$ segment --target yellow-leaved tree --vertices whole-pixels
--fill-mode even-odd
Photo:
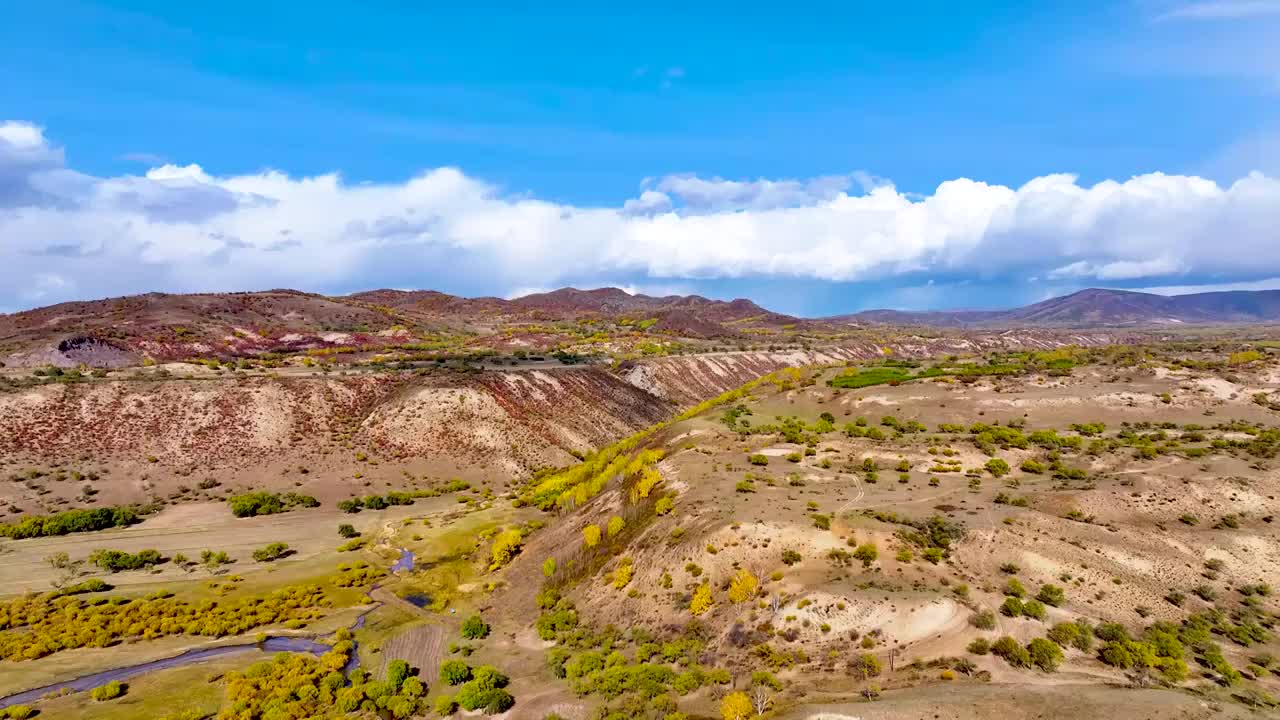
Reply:
[[[613,572],[613,587],[620,590],[630,583],[633,573],[633,568],[631,558],[622,558],[620,566]]]
[[[706,612],[713,604],[711,589],[709,584],[705,582],[696,589],[691,598],[690,611],[694,616],[699,616]]]
[[[746,720],[754,715],[754,709],[750,697],[744,692],[738,691],[726,695],[721,702],[721,715],[724,720]]]
[[[599,526],[592,524],[584,527],[582,531],[584,545],[588,548],[593,548],[599,543],[601,536],[601,530]]]
[[[742,568],[733,577],[730,584],[729,597],[730,601],[734,603],[741,603],[754,597],[758,587],[758,580],[748,569]]]
[[[617,535],[625,526],[625,521],[619,516],[612,516],[608,522],[607,527],[607,535],[611,538]]]
[[[490,570],[495,570],[504,566],[511,560],[518,551],[523,541],[523,535],[519,530],[511,529],[500,533],[495,537],[492,548],[492,561]]]
[[[653,489],[663,480],[660,474],[655,468],[646,468],[639,473],[639,478],[632,487],[630,493],[630,499],[633,504],[637,503],[642,499],[648,498]]]

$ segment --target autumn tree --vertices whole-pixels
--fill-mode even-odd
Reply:
[[[730,601],[734,603],[740,603],[750,599],[755,595],[758,587],[758,580],[751,572],[744,568],[738,571],[733,577],[730,584],[729,595]]]
[[[745,692],[737,691],[726,695],[721,702],[721,716],[723,720],[746,720],[753,715],[753,705],[751,699]]]
[[[495,570],[507,565],[518,551],[523,541],[523,534],[518,529],[509,529],[500,533],[495,537],[492,548],[492,561],[489,570]]]
[[[608,522],[607,527],[607,533],[608,537],[612,538],[619,534],[625,526],[625,521],[619,516],[612,516]]]
[[[704,582],[694,592],[691,599],[690,607],[690,611],[694,616],[699,616],[706,612],[713,604],[711,589],[709,584]]]

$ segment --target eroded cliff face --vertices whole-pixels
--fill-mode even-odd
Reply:
[[[333,460],[363,452],[395,460],[426,458],[443,468],[484,466],[516,478],[538,467],[572,463],[572,453],[587,452],[780,368],[874,358],[886,354],[885,346],[862,344],[812,350],[730,353],[646,359],[612,368],[602,365],[469,372],[313,374],[273,377],[130,380],[101,380],[72,384],[51,384],[0,393],[0,449],[10,465],[92,460],[145,463],[160,474],[173,469],[192,471],[251,468],[266,463],[304,462],[319,457]],[[1064,344],[1100,344],[1112,341],[1111,336],[1062,336],[1049,341],[1040,336],[993,335],[980,337],[907,340],[888,347],[895,357],[918,357],[979,351],[1000,347],[1047,347]]]

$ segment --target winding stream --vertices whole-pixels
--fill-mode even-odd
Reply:
[[[229,655],[258,651],[265,653],[290,652],[320,655],[330,650],[332,646],[319,641],[333,637],[334,632],[326,635],[306,636],[269,636],[261,643],[253,642],[189,650],[177,655],[134,665],[104,671],[23,691],[0,698],[0,710],[12,705],[33,703],[49,693],[86,691],[112,681],[123,681],[150,672],[182,667]],[[392,572],[413,570],[415,560],[413,551],[401,549],[399,558],[391,568]],[[379,607],[382,603],[376,603],[360,614],[347,629],[353,632],[363,627],[368,614]],[[358,653],[353,649],[351,657],[343,672],[348,674],[359,666]]]
[[[271,652],[307,652],[318,656],[329,650],[330,646],[319,643],[312,638],[281,636],[268,638],[262,643],[248,643],[190,650],[174,656],[135,665],[100,672],[16,693],[0,699],[0,709],[11,705],[32,703],[49,693],[67,691],[80,692],[89,690],[112,681],[123,681],[149,672],[185,666],[224,656],[254,651]]]

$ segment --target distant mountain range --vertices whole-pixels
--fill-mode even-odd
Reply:
[[[932,311],[918,312],[878,309],[825,318],[833,322],[860,324],[907,325],[956,328],[1038,327],[1075,328],[1158,326],[1171,326],[1191,324],[1233,324],[1280,323],[1280,290],[1211,292],[1169,296],[1123,290],[1088,289],[1010,310],[982,311]]]
[[[616,287],[587,290],[566,288],[512,299],[461,297],[428,290],[375,290],[343,296],[328,296],[285,289],[241,293],[167,294],[159,293],[61,304],[0,316],[0,366],[115,364],[211,357],[240,357],[302,352],[373,353],[390,347],[461,352],[476,350],[543,352],[603,340],[632,351],[655,338],[766,344],[823,336],[835,339],[854,328],[880,325],[972,329],[1030,328],[1039,329],[1135,328],[1186,325],[1280,323],[1280,290],[1223,292],[1170,296],[1115,290],[1091,289],[1011,310],[918,312],[873,310],[827,318],[803,319],[769,311],[746,299],[723,301],[693,295],[656,297],[630,294]]]
[[[0,364],[22,367],[56,364],[129,365],[146,358],[162,360],[215,357],[238,357],[312,351],[375,352],[384,348],[409,347],[463,353],[473,350],[542,351],[584,343],[584,337],[598,334],[634,345],[650,339],[742,339],[749,334],[786,335],[796,327],[833,327],[830,323],[808,321],[768,311],[748,300],[719,301],[694,295],[657,297],[633,295],[617,288],[585,290],[565,288],[508,300],[494,297],[466,298],[428,290],[374,290],[343,296],[329,296],[286,289],[252,292],[185,294],[150,293],[136,296],[64,303],[0,316]]]

